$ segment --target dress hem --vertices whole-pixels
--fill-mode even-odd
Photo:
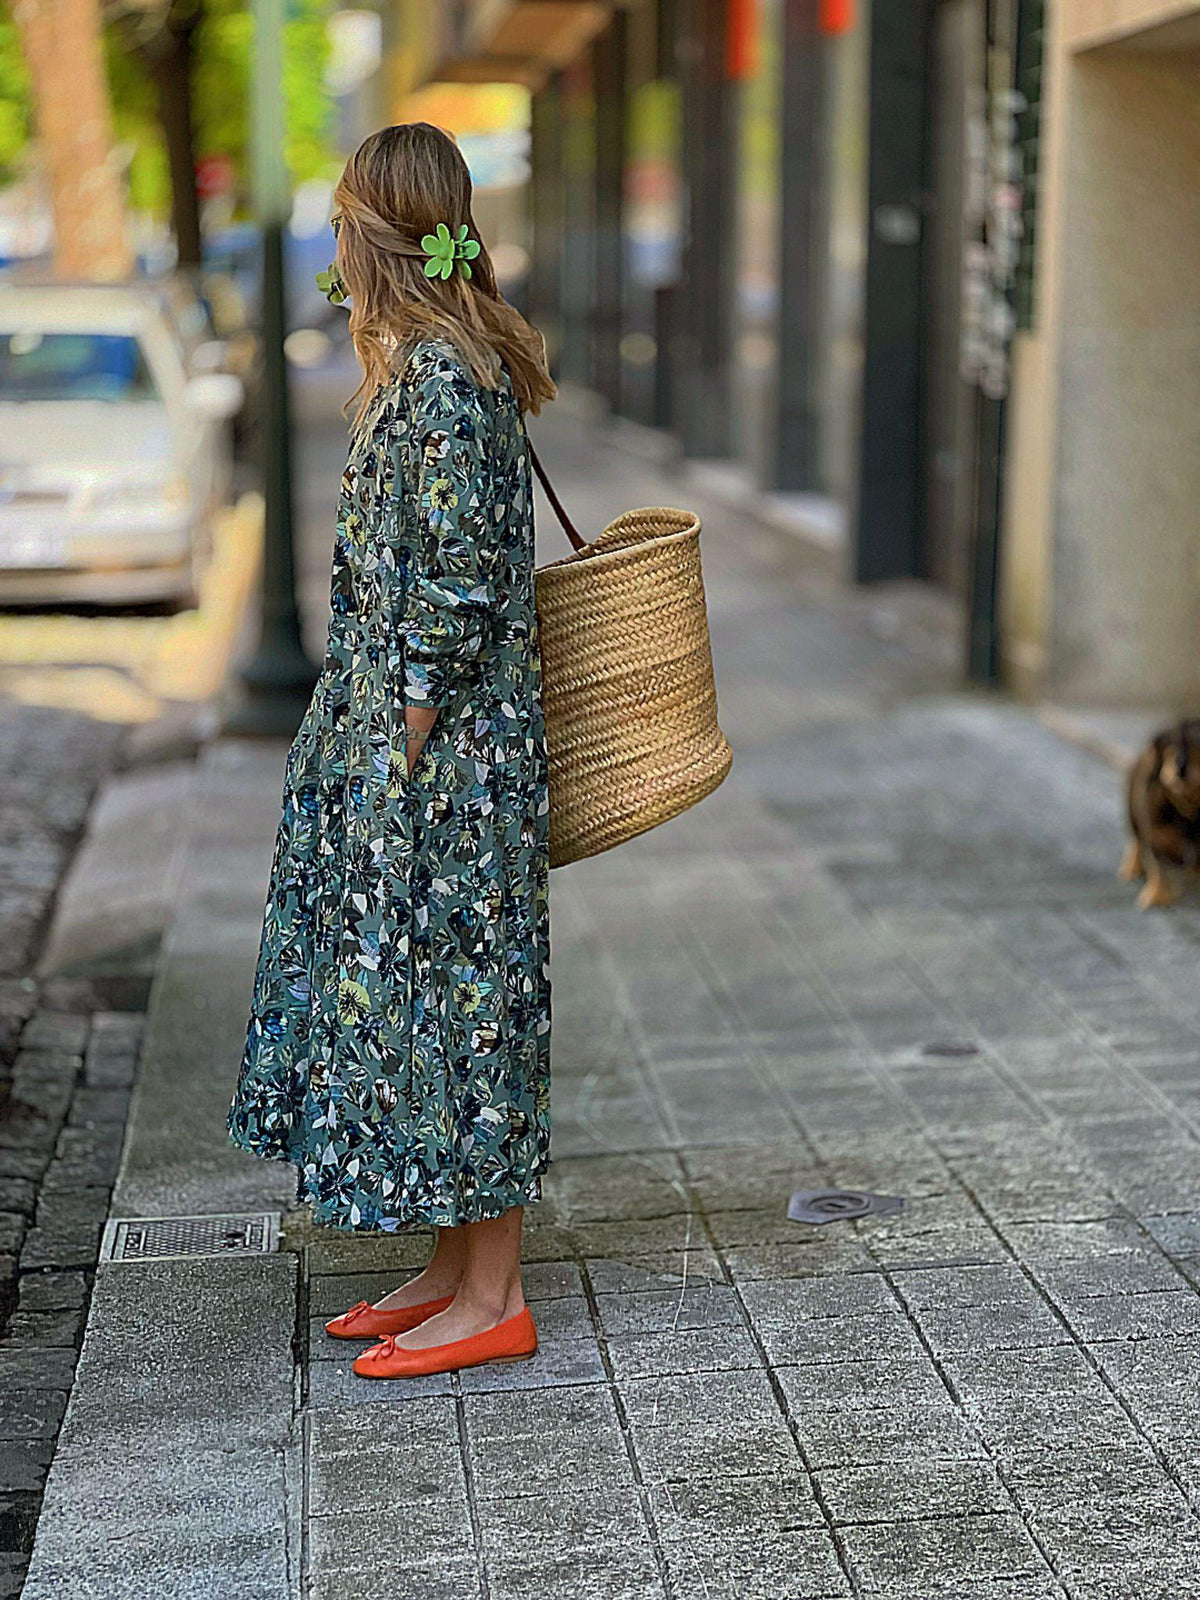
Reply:
[[[407,1207],[403,1214],[384,1215],[375,1223],[354,1223],[348,1219],[349,1206],[321,1202],[306,1181],[303,1162],[296,1153],[275,1147],[263,1147],[228,1129],[229,1141],[234,1147],[259,1159],[289,1163],[296,1172],[299,1198],[307,1205],[316,1225],[354,1234],[373,1234],[387,1237],[399,1233],[431,1228],[456,1227],[476,1222],[498,1219],[512,1209],[539,1204],[542,1199],[542,1180],[551,1163],[549,1157],[527,1176],[524,1184],[507,1203],[485,1202],[471,1206]]]

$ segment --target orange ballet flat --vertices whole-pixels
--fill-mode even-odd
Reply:
[[[484,1333],[424,1349],[411,1350],[399,1346],[393,1336],[362,1353],[354,1360],[354,1372],[360,1376],[377,1379],[420,1377],[492,1363],[514,1362],[529,1359],[537,1352],[538,1340],[532,1316],[527,1306],[520,1313]]]
[[[453,1295],[412,1306],[388,1310],[379,1310],[366,1301],[361,1301],[346,1312],[334,1318],[325,1325],[327,1333],[335,1338],[351,1340],[369,1340],[409,1332],[432,1316],[445,1310],[452,1304]]]

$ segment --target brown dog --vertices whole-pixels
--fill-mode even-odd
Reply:
[[[1146,747],[1130,771],[1128,782],[1128,816],[1132,835],[1119,870],[1124,880],[1146,879],[1137,905],[1142,909],[1169,906],[1178,898],[1178,889],[1166,874],[1173,868],[1195,873],[1200,866],[1200,719],[1190,719],[1158,734]]]

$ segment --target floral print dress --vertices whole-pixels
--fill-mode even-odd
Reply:
[[[523,421],[507,374],[495,391],[479,387],[452,345],[430,340],[417,345],[395,377],[380,388],[352,445],[340,494],[326,659],[307,712],[289,752],[243,1061],[228,1124],[233,1143],[260,1156],[293,1162],[318,1222],[385,1233],[413,1225],[455,1226],[536,1201],[549,1156],[548,798],[533,578],[532,491]],[[405,750],[405,704],[442,708],[410,781]]]

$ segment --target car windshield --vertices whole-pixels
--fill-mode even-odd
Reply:
[[[158,398],[140,341],[133,335],[83,332],[45,332],[33,329],[0,332],[0,401],[143,401]]]

